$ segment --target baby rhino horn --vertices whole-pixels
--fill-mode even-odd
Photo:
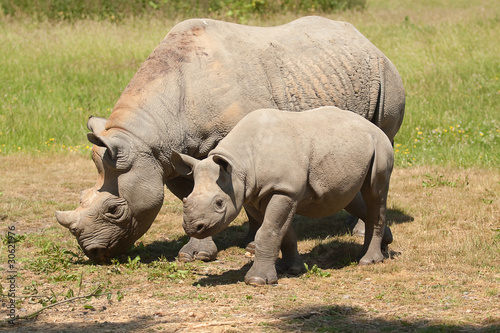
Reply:
[[[183,199],[184,209],[188,209],[192,208],[195,204],[194,199],[190,198],[185,198]]]

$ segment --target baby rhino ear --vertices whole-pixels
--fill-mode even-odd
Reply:
[[[175,170],[181,175],[188,176],[186,175],[191,175],[193,170],[195,167],[200,161],[195,158],[188,155],[179,153],[175,151],[173,151],[171,157],[171,162],[174,169]]]
[[[223,156],[217,155],[213,155],[213,160],[216,164],[220,165],[223,170],[228,173],[231,173],[232,171],[232,166],[230,162],[225,158]]]

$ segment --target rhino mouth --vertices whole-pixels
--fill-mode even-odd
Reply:
[[[109,262],[110,258],[111,258],[109,249],[107,247],[98,245],[94,245],[88,247],[84,249],[85,254],[94,262],[97,263],[104,263]]]

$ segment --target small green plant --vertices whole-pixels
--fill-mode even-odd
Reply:
[[[120,263],[118,259],[114,258],[112,259],[111,260],[111,264],[109,269],[108,270],[109,273],[117,274],[121,274],[122,272],[121,273]]]
[[[315,264],[310,269],[309,267],[305,262],[304,265],[306,272],[305,276],[308,277],[316,276],[321,277],[330,277],[331,275],[330,273],[325,271],[320,268]]]
[[[35,258],[28,263],[29,267],[34,271],[40,273],[52,273],[57,271],[61,271],[70,267],[75,261],[79,261],[81,258],[80,256],[70,251],[63,250],[60,245],[53,242],[49,240],[45,240],[40,243],[41,250]]]
[[[117,291],[117,301],[121,301],[124,297],[124,293],[120,291]]]
[[[498,242],[500,242],[500,229],[495,229],[497,230],[493,230],[497,233],[496,234],[493,238],[494,240],[494,244]]]
[[[189,278],[192,274],[191,272],[192,268],[189,263],[183,264],[179,267],[178,262],[169,262],[163,257],[156,261],[152,262],[149,266],[148,280],[150,281],[167,278],[176,282]]]
[[[7,232],[3,238],[3,244],[9,244],[18,243],[23,241],[26,239],[26,235],[17,234],[13,235],[9,235]]]
[[[124,264],[127,269],[133,270],[138,269],[141,265],[140,259],[141,261],[141,259],[139,255],[132,259],[129,256],[127,259],[127,263]]]

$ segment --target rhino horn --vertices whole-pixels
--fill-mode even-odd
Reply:
[[[78,221],[78,214],[79,213],[74,210],[72,211],[56,211],[55,214],[57,221],[63,226],[69,229],[73,225]]]

